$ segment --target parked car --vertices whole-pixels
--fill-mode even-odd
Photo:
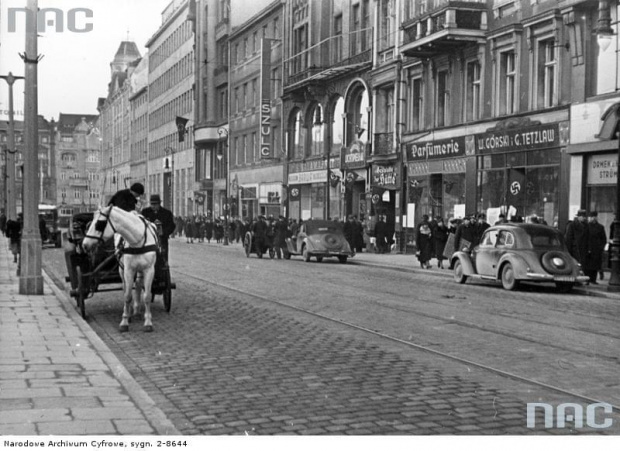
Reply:
[[[451,266],[454,270],[454,280],[459,283],[465,283],[468,277],[500,281],[506,290],[515,290],[522,281],[535,282],[553,282],[561,292],[569,292],[575,284],[589,281],[582,271],[580,264],[569,254],[562,235],[554,228],[539,224],[507,223],[488,228],[484,233],[479,244],[469,253],[460,251],[453,254],[451,258]]]
[[[343,229],[343,224],[327,220],[307,220],[301,225],[297,235],[286,239],[287,249],[284,253],[285,259],[290,259],[291,255],[302,255],[305,262],[309,262],[313,256],[320,263],[325,257],[337,257],[341,263],[346,263],[349,258],[355,255],[344,236]]]

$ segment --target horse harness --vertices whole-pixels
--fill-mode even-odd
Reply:
[[[153,233],[155,240],[155,244],[146,246],[148,227],[149,227],[145,218],[141,216],[139,216],[143,223],[145,228],[143,238],[143,242],[141,247],[123,247],[124,239],[121,235],[121,240],[118,245],[117,254],[119,261],[123,254],[134,255],[139,255],[151,252],[159,252],[160,248],[159,238],[157,233]],[[100,236],[85,235],[89,238],[94,239],[100,242],[103,242],[103,233],[107,224],[109,223],[114,233],[117,233],[116,229],[109,215],[100,210],[100,215],[105,218],[104,220],[98,219],[95,225],[95,231],[100,232]]]

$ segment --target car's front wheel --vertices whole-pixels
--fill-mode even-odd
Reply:
[[[460,260],[456,260],[454,264],[454,279],[457,283],[462,284],[466,283],[467,277],[464,273],[463,267],[461,262]]]
[[[501,280],[503,288],[507,290],[512,291],[517,289],[519,285],[519,281],[516,279],[513,267],[509,262],[502,269],[501,276]]]

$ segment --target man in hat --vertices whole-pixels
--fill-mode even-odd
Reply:
[[[458,226],[455,235],[455,252],[462,251],[469,252],[477,243],[478,234],[476,226],[472,222],[472,215],[466,215],[463,219],[462,223]]]
[[[602,268],[602,259],[604,248],[607,242],[607,238],[604,226],[598,222],[598,214],[595,210],[588,214],[587,230],[588,228],[588,245],[587,252],[583,266],[583,271],[590,279],[590,283],[597,284],[597,274]]]
[[[570,254],[583,266],[584,264],[588,249],[588,236],[587,215],[586,210],[579,209],[574,220],[568,223],[565,236],[565,241]]]
[[[158,220],[161,224],[161,233],[160,237],[162,249],[167,256],[169,236],[174,232],[176,227],[173,214],[171,211],[161,206],[161,197],[157,194],[152,194],[150,197],[150,206],[142,210],[141,214],[148,220],[156,224]]]
[[[128,189],[119,190],[109,201],[108,205],[113,205],[126,211],[135,211],[138,201],[139,197],[144,194],[144,186],[140,183],[135,183]]]

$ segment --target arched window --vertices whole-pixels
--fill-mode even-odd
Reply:
[[[304,142],[305,134],[303,130],[302,124],[303,124],[301,111],[297,110],[294,115],[293,119],[292,128],[291,144],[292,156],[295,159],[300,159],[305,156],[304,151]]]
[[[331,152],[332,156],[334,155],[338,155],[342,146],[344,145],[344,137],[343,116],[345,109],[345,103],[343,98],[339,97],[334,106],[334,110],[332,115],[331,134]]]
[[[322,155],[323,151],[324,135],[323,110],[320,104],[317,104],[313,110],[312,119],[312,139],[310,152],[311,156],[315,156]]]

